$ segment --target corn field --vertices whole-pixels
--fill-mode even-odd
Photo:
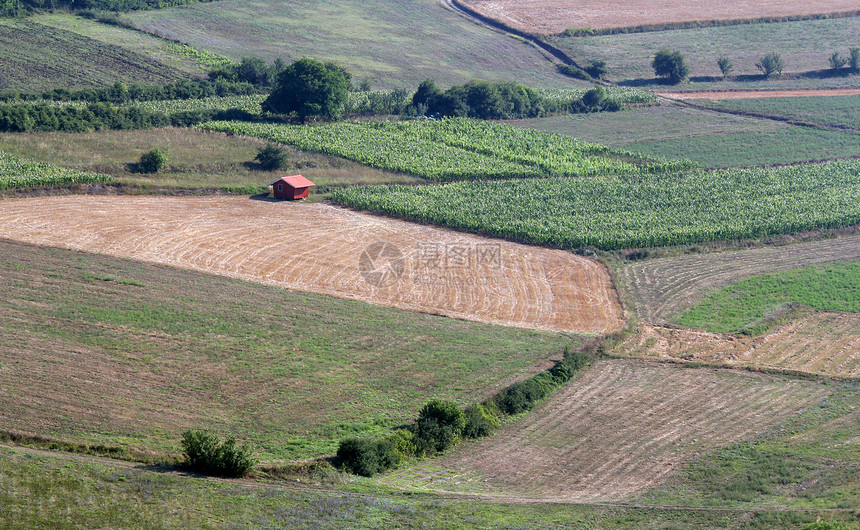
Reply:
[[[777,168],[732,169],[710,172],[699,171],[656,177],[639,175],[599,178],[555,178],[532,180],[461,182],[438,186],[385,186],[338,189],[331,195],[334,201],[347,206],[509,239],[565,249],[592,247],[606,250],[697,243],[706,241],[764,237],[810,230],[842,227],[860,223],[860,160]]]
[[[37,162],[22,159],[0,151],[0,190],[44,186],[104,182],[112,180],[110,176],[101,174],[61,168],[50,164]]]

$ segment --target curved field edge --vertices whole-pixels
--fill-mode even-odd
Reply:
[[[552,396],[535,411],[506,426],[490,438],[470,444],[442,457],[384,476],[383,482],[404,488],[564,502],[618,502],[628,500],[666,481],[693,459],[729,443],[741,441],[803,411],[831,393],[830,389],[817,383],[753,373],[711,369],[695,369],[637,361],[602,360]]]
[[[785,513],[753,508],[726,512],[663,508],[495,502],[436,495],[383,491],[369,482],[341,476],[302,474],[290,478],[289,483],[267,483],[203,478],[128,465],[107,460],[37,452],[0,446],[0,495],[4,508],[0,515],[0,525],[14,529],[73,527],[102,528],[141,527],[206,527],[214,524],[243,526],[252,521],[260,527],[310,528],[414,528],[428,525],[441,529],[502,527],[557,528],[662,528],[673,524],[688,527],[740,527],[745,524],[801,524],[824,520],[849,520],[846,514],[809,510]]]
[[[679,325],[720,333],[748,333],[755,334],[755,330],[778,317],[789,306],[797,304],[820,310],[860,313],[860,262],[816,266],[750,277],[712,292],[678,319]]]
[[[86,184],[112,181],[112,177],[102,174],[92,172],[61,168],[48,163],[36,162],[21,158],[0,151],[0,191],[9,189],[48,186],[59,186],[75,184]]]
[[[391,186],[363,187],[335,190],[331,197],[333,201],[350,207],[492,236],[563,249],[590,247],[606,250],[687,244],[703,242],[764,237],[819,229],[844,227],[860,223],[860,160],[775,168],[735,169],[659,176],[621,176],[609,178],[554,178],[531,180],[460,182],[437,186]]]
[[[773,245],[747,249],[682,255],[628,262],[622,266],[618,276],[641,322],[652,324],[663,324],[677,321],[679,317],[705,297],[709,291],[722,288],[743,279],[762,274],[860,260],[860,235],[853,233],[837,234],[830,238],[804,242],[778,241]]]
[[[178,452],[181,431],[201,427],[249,441],[263,461],[304,459],[333,453],[339,439],[352,433],[381,433],[412,418],[430,396],[465,402],[478,401],[515,381],[542,370],[579,338],[567,335],[487,325],[282,289],[223,277],[116,258],[2,241],[0,259],[0,326],[4,339],[0,345],[0,421],[5,429],[79,443],[100,444],[159,454]]]

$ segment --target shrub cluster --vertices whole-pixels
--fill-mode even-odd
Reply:
[[[206,474],[230,477],[242,477],[255,466],[256,462],[248,446],[237,446],[235,438],[229,438],[222,442],[219,437],[206,431],[188,430],[182,434],[181,445],[185,459],[185,465],[195,471]]]
[[[0,94],[0,101],[4,102],[37,101],[41,100],[64,101],[104,102],[118,104],[134,101],[147,101],[201,99],[208,97],[257,94],[263,92],[263,89],[245,81],[229,81],[222,78],[218,78],[213,81],[207,80],[183,80],[163,85],[146,85],[136,84],[128,85],[117,81],[113,86],[105,88],[91,88],[72,91],[60,88],[40,93],[22,93],[14,91],[5,91]]]
[[[405,458],[431,456],[451,448],[462,438],[478,438],[490,435],[501,423],[503,417],[518,414],[531,409],[554,390],[566,383],[580,370],[590,363],[591,357],[582,353],[572,353],[567,349],[563,358],[553,368],[524,381],[511,385],[483,403],[471,405],[462,410],[455,403],[442,400],[432,400],[425,404],[414,424],[380,440],[349,438],[341,441],[337,454],[337,463],[342,468],[357,475],[368,476],[394,468]]]
[[[58,0],[17,0],[17,2],[9,2],[9,7],[4,9],[0,3],[0,14],[13,15],[36,11],[51,10],[61,7],[78,10],[96,10],[122,12],[153,9],[186,5],[198,2],[210,2],[214,0]]]
[[[601,60],[594,60],[587,68],[580,68],[574,65],[560,64],[557,65],[557,70],[564,75],[575,78],[584,80],[601,79],[608,71],[608,69],[605,61]]]
[[[169,115],[133,107],[125,108],[118,108],[105,103],[93,103],[84,107],[72,106],[60,106],[44,103],[37,104],[0,104],[0,132],[56,131],[73,132],[83,132],[108,129],[145,129],[169,126],[186,127],[213,120],[247,120],[253,118],[250,113],[236,109],[223,110],[209,109],[179,112]]]

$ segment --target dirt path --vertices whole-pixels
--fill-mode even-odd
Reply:
[[[666,98],[686,101],[691,100],[715,100],[738,99],[774,98],[797,97],[845,96],[860,95],[860,88],[856,89],[808,89],[786,90],[712,91],[682,92],[658,92],[657,95]]]
[[[815,312],[791,322],[763,336],[751,337],[718,334],[695,330],[640,325],[639,332],[616,348],[614,355],[678,362],[696,362],[761,370],[781,370],[847,378],[860,378],[860,315],[830,312]]]
[[[262,201],[231,197],[207,197],[201,198],[68,196],[0,201],[0,237],[39,245],[63,247],[209,272],[298,290],[489,323],[544,330],[601,334],[622,328],[625,316],[606,268],[598,262],[561,251],[538,248],[353,212],[327,205]]]
[[[830,239],[808,242],[735,251],[687,255],[634,262],[624,266],[621,277],[641,321],[650,324],[663,324],[671,322],[696,303],[711,289],[717,289],[746,277],[772,272],[838,262],[860,261],[860,234],[851,234]]]
[[[623,502],[665,481],[692,459],[718,447],[747,438],[815,403],[832,390],[818,383],[754,373],[715,369],[695,369],[637,361],[600,361],[574,383],[561,389],[537,410],[489,438],[467,446],[451,454],[390,475],[384,481],[397,485],[436,491],[467,492],[565,502]]]

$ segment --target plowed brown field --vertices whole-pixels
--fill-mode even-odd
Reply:
[[[68,196],[0,201],[0,237],[41,245],[62,247],[210,272],[310,292],[503,325],[558,331],[604,333],[622,328],[624,316],[607,270],[598,262],[556,250],[543,249],[357,213],[325,205],[260,201],[243,198],[192,198]]]
[[[604,0],[597,2],[581,0],[460,0],[460,2],[484,15],[508,25],[528,32],[553,34],[562,32],[569,28],[608,28],[708,20],[722,20],[845,12],[857,10],[858,6],[855,0],[816,0],[805,2],[794,0],[758,0],[750,2],[737,2],[674,0],[655,2],[648,0]]]
[[[786,245],[715,253],[686,255],[633,262],[625,266],[621,275],[641,321],[652,324],[663,324],[671,321],[697,302],[711,289],[716,289],[749,276],[830,263],[860,260],[860,235],[852,234],[830,239]]]
[[[693,369],[634,361],[600,361],[573,383],[560,390],[540,408],[491,437],[469,445],[456,452],[386,477],[387,482],[428,489],[580,502],[623,501],[666,480],[690,460],[710,450],[752,436],[814,404],[830,391],[826,386],[811,382],[754,373],[714,369]]]
[[[696,362],[762,369],[786,370],[831,376],[854,378],[860,377],[860,315],[825,312],[819,312],[802,317],[764,336],[750,337],[717,334],[701,331],[641,325],[639,333],[617,348],[615,354],[650,359]]]

